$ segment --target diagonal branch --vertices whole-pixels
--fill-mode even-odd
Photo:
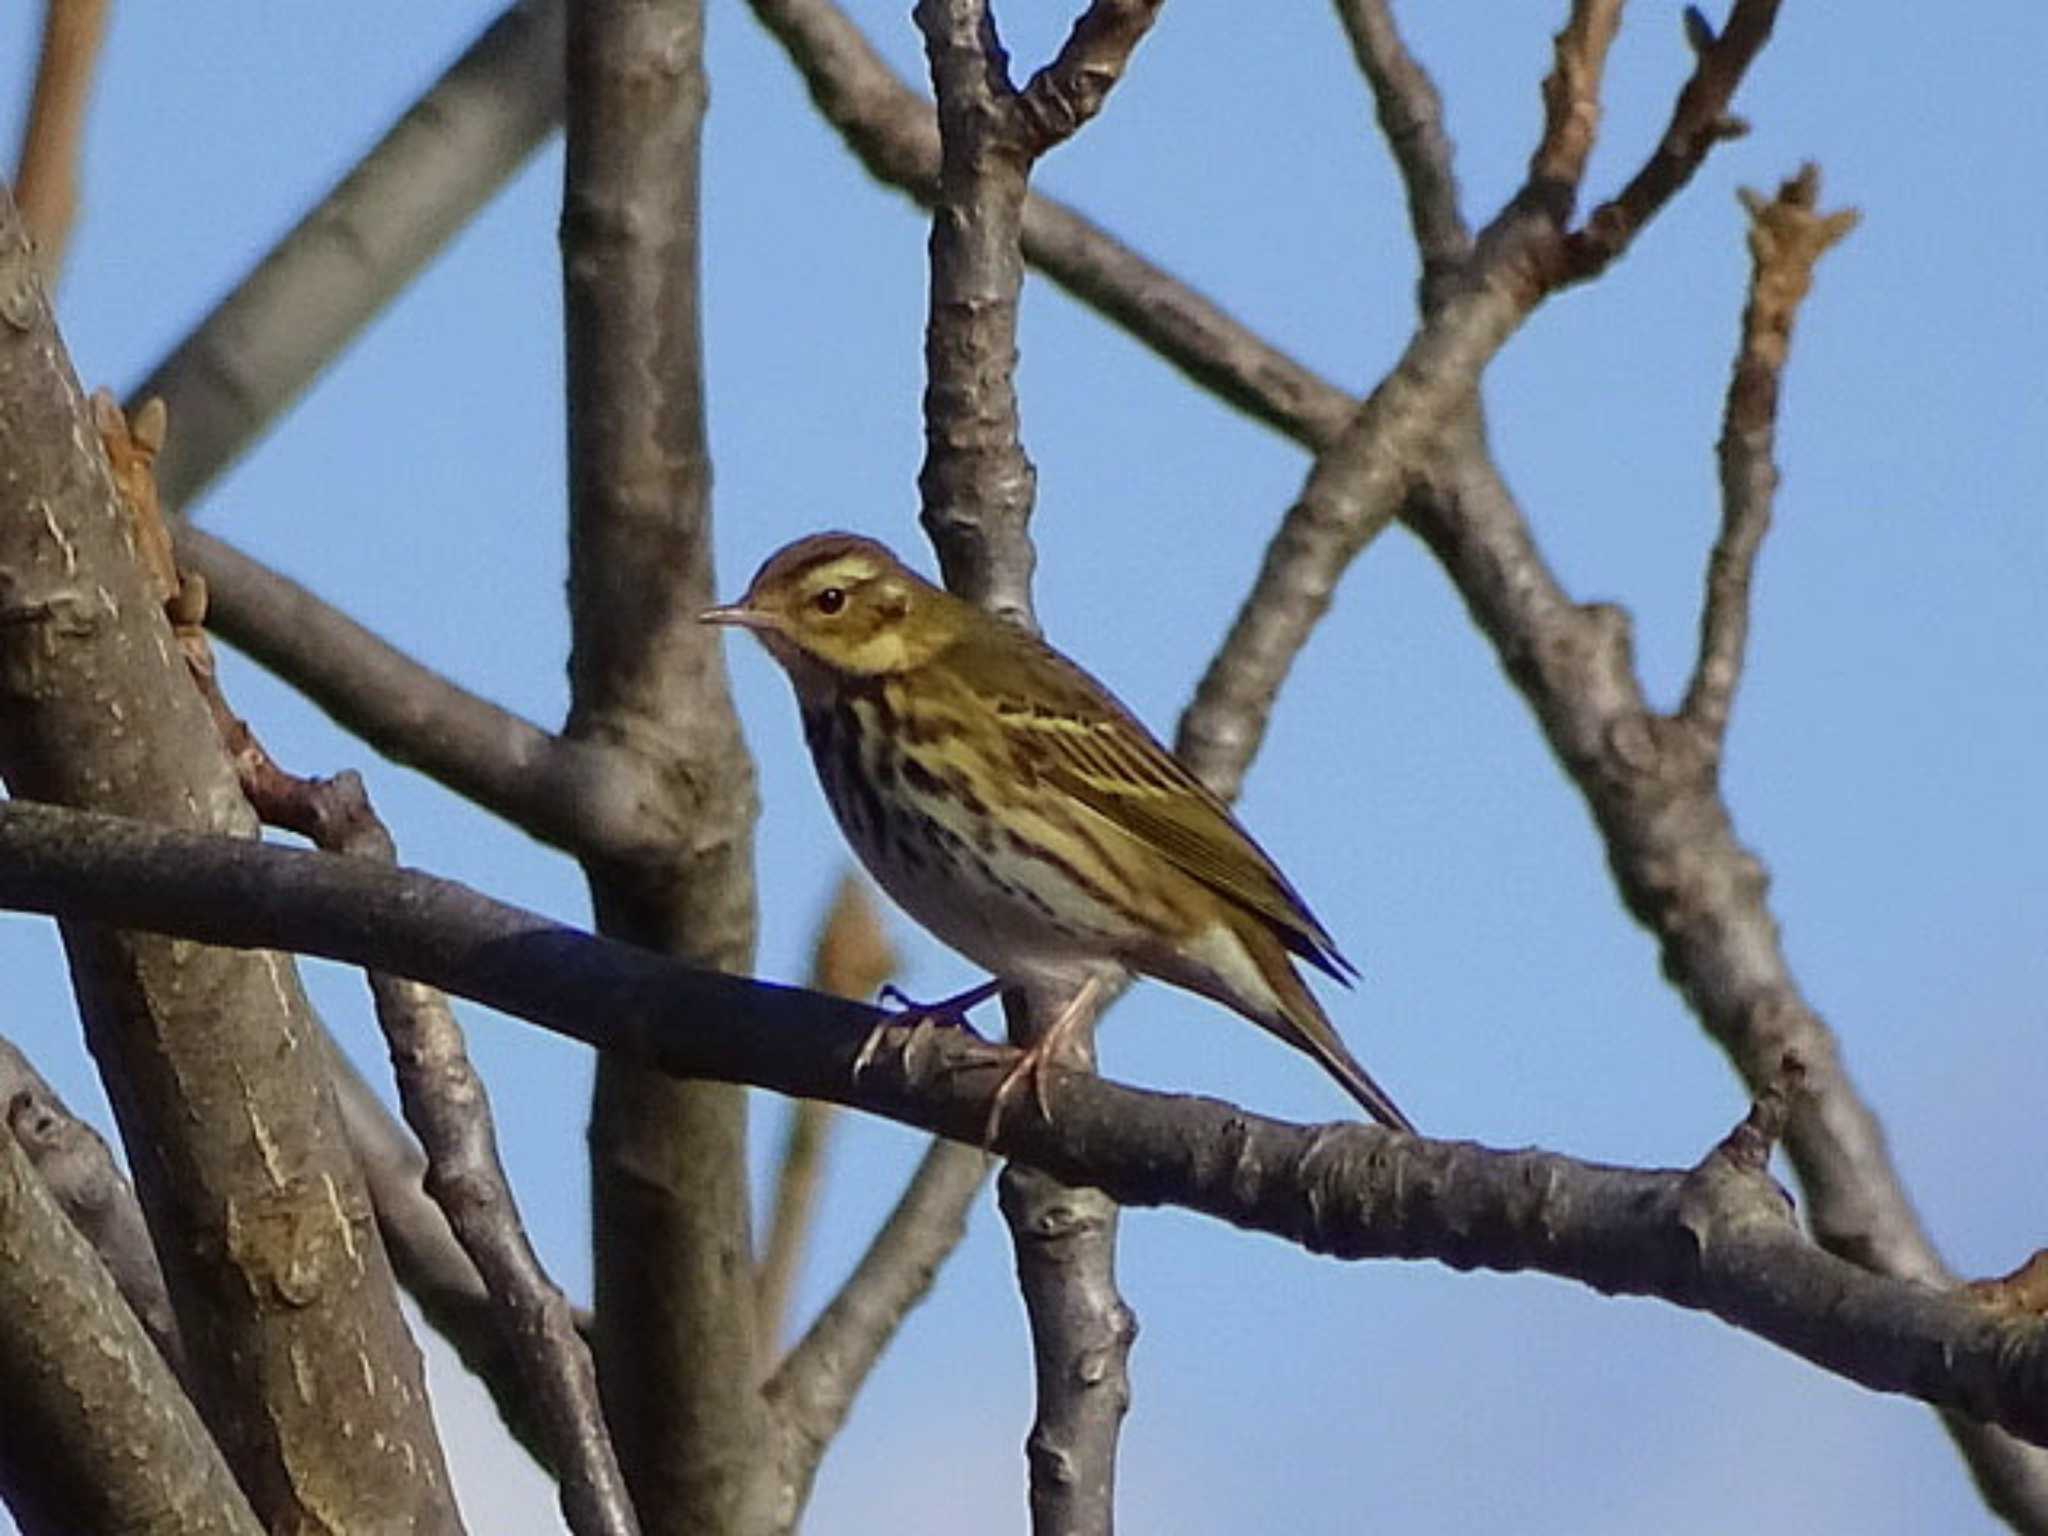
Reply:
[[[422,97],[402,114],[376,145],[136,388],[130,402],[162,398],[181,427],[159,467],[160,485],[167,509],[188,508],[380,310],[502,186],[561,120],[565,0],[519,0],[500,15]]]
[[[1058,1073],[1058,1118],[1005,1118],[992,1150],[1131,1205],[1178,1205],[1339,1258],[1432,1258],[1460,1269],[1541,1270],[1609,1293],[1652,1296],[1712,1315],[1849,1379],[1999,1424],[2035,1444],[2048,1445],[2048,1322],[1985,1299],[1875,1272],[1830,1253],[1802,1234],[1761,1168],[1775,1109],[1690,1171],[1620,1169],[1537,1151],[1510,1152],[1396,1136],[1359,1124],[1289,1126],[1210,1099],[1141,1092],[1086,1073]],[[949,1031],[890,1030],[861,1077],[852,1068],[882,1014],[845,1000],[703,970],[575,930],[415,871],[23,802],[0,803],[0,906],[178,934],[201,942],[294,950],[407,975],[674,1074],[751,1082],[788,1094],[827,1098],[970,1143],[980,1140],[994,1085],[1015,1059],[1012,1051]],[[1762,1097],[1786,1093],[1795,1119],[1806,1096],[1783,1080],[1783,1061]]]
[[[1725,28],[1715,35],[1697,7],[1687,7],[1687,35],[1697,54],[1696,70],[1679,93],[1670,123],[1653,152],[1618,195],[1598,208],[1566,244],[1564,282],[1579,282],[1595,276],[1621,254],[1661,208],[1690,181],[1716,143],[1746,133],[1746,125],[1727,114],[1736,90],[1773,30],[1780,0],[1736,0]]]
[[[1779,391],[1797,309],[1809,289],[1815,262],[1855,226],[1856,213],[1817,214],[1818,171],[1809,164],[1769,202],[1746,190],[1741,195],[1750,215],[1751,285],[1725,408],[1719,456],[1722,496],[1722,528],[1708,562],[1698,658],[1680,713],[1719,749],[1725,736],[1748,633],[1751,577],[1770,519],[1778,478],[1773,456]]]
[[[1472,237],[1462,212],[1453,167],[1453,148],[1443,126],[1442,101],[1431,78],[1400,37],[1388,0],[1336,0],[1336,8],[1375,99],[1378,120],[1405,187],[1411,227],[1422,266],[1419,288],[1424,313],[1434,310],[1471,252]]]
[[[12,1042],[0,1036],[0,1129],[12,1135],[70,1224],[91,1244],[127,1304],[176,1376],[185,1377],[183,1347],[161,1269],[137,1197],[104,1139],[88,1124],[72,1115],[60,1096]]]
[[[173,526],[178,561],[206,581],[208,628],[296,687],[340,724],[392,760],[420,770],[454,792],[550,844],[593,858],[626,858],[650,836],[638,809],[654,794],[658,775],[642,758],[553,734],[446,679],[288,578],[269,570],[224,541],[183,521]]]
[[[108,0],[46,0],[41,51],[14,179],[14,191],[22,216],[36,240],[38,263],[47,284],[54,290],[75,216],[84,126],[94,73],[104,39]]]
[[[12,1135],[0,1134],[0,1313],[0,1360],[7,1363],[6,1431],[0,1435],[0,1497],[29,1536],[84,1530],[134,1532],[167,1529],[166,1510],[176,1513],[176,1530],[209,1536],[257,1536],[262,1527],[199,1414],[83,1235],[72,1225]]]
[[[927,1151],[903,1193],[847,1281],[764,1386],[778,1431],[782,1480],[792,1517],[805,1506],[821,1459],[850,1411],[855,1396],[912,1308],[930,1291],[940,1265],[964,1237],[969,1205],[986,1180],[992,1160],[978,1147],[937,1139]]]
[[[1101,110],[1111,90],[1122,75],[1131,53],[1152,25],[1164,0],[1092,0],[1054,60],[1036,72],[1017,96],[1017,107],[1024,124],[1026,152],[1035,158],[1070,137]]]
[[[426,1156],[425,1186],[479,1275],[523,1393],[517,1414],[519,1429],[540,1439],[559,1485],[562,1509],[575,1536],[638,1536],[639,1529],[604,1421],[592,1361],[566,1297],[548,1277],[524,1228],[499,1153],[488,1098],[444,993],[418,982],[372,969],[368,978],[379,1025],[386,1036],[403,1111]],[[235,759],[245,792],[265,823],[297,832],[325,851],[396,867],[396,845],[372,806],[360,776],[351,771],[324,780],[287,775],[226,704],[208,667],[197,674]]]
[[[836,1109],[829,1104],[804,1099],[790,1105],[783,1149],[776,1175],[768,1232],[762,1242],[755,1282],[758,1328],[765,1355],[781,1337],[794,1280],[811,1229],[824,1172],[826,1141]],[[809,984],[812,989],[858,1001],[874,998],[898,966],[873,903],[859,877],[849,872],[843,876],[816,940]]]

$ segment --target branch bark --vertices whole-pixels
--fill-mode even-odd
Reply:
[[[2048,1445],[2048,1322],[1972,1294],[1876,1273],[1829,1252],[1801,1233],[1752,1151],[1720,1148],[1693,1171],[1615,1169],[1549,1153],[1400,1138],[1364,1125],[1288,1126],[1209,1099],[1154,1094],[1055,1068],[1059,1117],[1005,1116],[992,1150],[1130,1205],[1179,1205],[1342,1259],[1431,1258],[1460,1269],[1539,1270],[1613,1294],[1653,1296],[1712,1315],[1849,1379],[1999,1424],[2036,1445]],[[984,1131],[990,1096],[1015,1054],[952,1031],[890,1029],[857,1082],[851,1068],[883,1014],[844,1000],[699,969],[561,925],[428,875],[319,854],[15,801],[0,806],[0,906],[179,934],[201,942],[290,949],[409,976],[676,1075],[750,1082],[788,1094],[829,1099],[974,1144]],[[1802,1112],[1803,1087],[1789,1097],[1793,1118]]]
[[[756,922],[752,829],[757,809],[753,776],[727,690],[716,634],[694,620],[714,599],[698,292],[699,151],[705,99],[700,0],[602,0],[574,7],[569,28],[568,147],[562,230],[569,394],[571,681],[570,739],[643,762],[658,790],[638,806],[640,836],[627,858],[583,857],[600,930],[648,947],[739,972],[751,968]],[[744,1094],[729,1085],[669,1080],[618,1054],[600,1055],[590,1132],[598,1356],[607,1411],[640,1515],[650,1532],[737,1533],[764,1530],[772,1520],[773,1480],[756,1332]]]
[[[161,397],[180,426],[158,469],[166,509],[188,508],[379,311],[497,191],[560,122],[565,0],[521,0],[503,12],[379,142],[139,385],[129,406]]]
[[[6,1380],[6,1432],[0,1435],[0,1496],[27,1536],[63,1536],[76,1531],[116,1531],[143,1536],[256,1536],[263,1530],[200,1416],[84,1237],[68,1220],[13,1137],[0,1134],[0,1372]]]
[[[949,588],[1007,621],[1036,630],[1030,587],[1035,555],[1028,533],[1036,474],[1022,447],[1014,381],[1027,183],[1033,162],[1097,112],[1158,10],[1158,0],[1094,0],[1055,59],[1018,92],[987,0],[920,0],[912,13],[925,41],[936,101],[940,154],[930,242],[930,304],[926,338],[926,457],[919,479],[923,517]],[[1114,1471],[1121,1420],[1129,1399],[1126,1347],[1136,1325],[1115,1284],[1117,1207],[1101,1190],[1063,1188],[1057,1179],[1021,1170],[1004,1176],[1001,1205],[1012,1234],[1033,1340],[1038,1408],[1028,1447],[1032,1525],[1038,1533],[1107,1533],[1114,1523]],[[1022,991],[1004,997],[1012,1039],[1030,1044],[1072,1000]],[[1073,1033],[1076,1067],[1093,1064],[1093,1016]]]
[[[36,242],[39,265],[46,284],[54,290],[75,216],[85,116],[105,29],[107,0],[45,0],[42,40],[36,77],[15,174],[14,193],[23,218]]]
[[[458,1530],[420,1368],[317,1048],[318,1024],[285,957],[210,951],[80,922],[62,930],[88,1040],[106,1080],[176,1311],[203,1411],[262,1517],[279,1527],[334,1517],[364,1528],[403,1523],[422,1531]],[[0,765],[12,794],[100,808],[248,838],[255,826],[154,591],[146,580],[86,402],[62,349],[12,199],[0,195],[0,459],[11,467],[0,494]]]

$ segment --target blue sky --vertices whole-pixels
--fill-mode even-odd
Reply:
[[[2038,1108],[2048,1090],[2048,821],[2038,789],[2048,730],[2044,219],[2037,194],[2048,14],[1998,0],[1955,27],[1936,9],[1885,0],[1856,12],[1792,5],[1736,105],[1753,122],[1610,275],[1540,311],[1487,377],[1494,447],[1550,558],[1573,593],[1628,605],[1652,696],[1673,702],[1690,661],[1702,563],[1717,517],[1712,451],[1746,272],[1736,186],[1766,187],[1815,158],[1826,205],[1864,211],[1803,310],[1783,403],[1780,491],[1725,777],[1739,831],[1766,862],[1791,961],[1876,1108],[1930,1228],[1961,1271],[2003,1272],[2044,1240]],[[1533,1277],[1471,1277],[1424,1265],[1342,1266],[1178,1212],[1127,1218],[1123,1278],[1142,1323],[1121,1481],[1126,1530],[1465,1531],[1972,1530],[1990,1525],[1929,1414],[1822,1375],[1711,1320]],[[1590,822],[1432,559],[1398,532],[1362,557],[1288,686],[1242,810],[1366,975],[1331,1011],[1361,1058],[1430,1132],[1635,1164],[1688,1164],[1743,1111],[1742,1091],[1657,975],[1653,945],[1619,908]],[[550,147],[212,495],[203,521],[468,685],[549,726],[566,708],[557,147]],[[792,69],[740,6],[711,7],[704,300],[721,577],[730,592],[789,537],[834,525],[876,534],[930,569],[915,523],[925,228],[906,201],[871,184],[812,113]],[[130,387],[484,23],[489,5],[117,7],[59,317],[86,382]],[[1330,377],[1363,389],[1391,362],[1411,327],[1413,262],[1398,192],[1336,21],[1322,5],[1239,8],[1171,5],[1104,115],[1037,177]],[[1299,450],[1187,389],[1166,367],[1034,279],[1024,303],[1020,384],[1026,445],[1039,469],[1040,615],[1048,630],[1167,735],[1307,466]],[[1029,1351],[991,1198],[930,1304],[907,1325],[822,1470],[810,1531],[1021,1530]],[[579,923],[588,915],[575,868],[356,745],[252,667],[228,664],[229,695],[289,766],[363,769],[408,861]],[[1409,7],[1403,23],[1444,91],[1469,212],[1484,218],[1523,172],[1557,6]],[[464,1012],[532,1229],[560,1279],[585,1295],[584,1052],[473,1008]],[[842,860],[779,673],[737,642],[732,676],[762,775],[763,975],[795,980]],[[1103,1052],[1111,1074],[1306,1119],[1351,1113],[1315,1067],[1209,1005],[1147,985],[1111,1016]],[[1654,140],[1687,64],[1676,6],[1637,5],[1617,46],[1592,192],[1613,188]],[[103,1117],[48,924],[0,918],[8,1031],[76,1103]],[[886,1207],[920,1144],[898,1128],[848,1121],[800,1305],[816,1306]],[[548,1494],[452,1394],[442,1401],[473,1530],[556,1530]],[[358,978],[316,965],[315,993],[336,1033],[382,1078]],[[974,973],[897,921],[911,993],[939,996]],[[1012,5],[1002,17],[1021,74],[1058,42],[1064,9]],[[922,74],[905,6],[854,7],[899,68]],[[24,99],[32,22],[18,16],[0,91]],[[782,1106],[761,1100],[759,1146],[772,1146]]]

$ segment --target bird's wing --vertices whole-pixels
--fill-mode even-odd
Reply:
[[[1287,948],[1342,982],[1358,974],[1291,884],[1223,804],[1149,733],[1101,684],[1047,647],[1024,658],[1031,675],[1006,688],[1002,666],[976,670],[998,682],[989,699],[1019,767],[1039,776],[1175,866],[1269,925]]]

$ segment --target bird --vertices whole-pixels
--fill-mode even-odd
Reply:
[[[767,558],[738,602],[703,610],[700,622],[748,630],[788,675],[821,787],[847,840],[872,877],[915,921],[994,978],[934,1011],[980,1002],[1002,986],[1035,987],[1071,999],[997,1088],[985,1139],[993,1141],[1006,1099],[1027,1079],[1048,1117],[1043,1070],[1120,967],[1212,999],[1312,1057],[1383,1127],[1413,1135],[1414,1125],[1352,1055],[1294,965],[1297,958],[1348,987],[1358,973],[1291,883],[1220,798],[1178,761],[1102,683],[1038,636],[923,579],[877,540],[831,531],[798,539]]]

